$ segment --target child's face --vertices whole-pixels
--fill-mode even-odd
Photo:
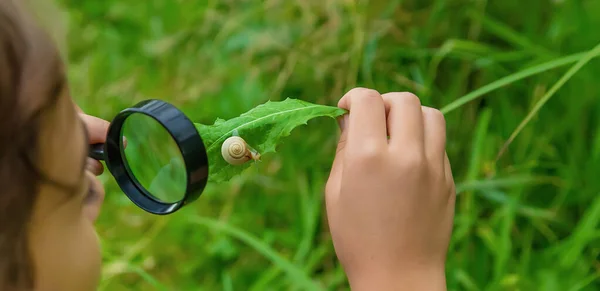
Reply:
[[[34,268],[34,280],[37,290],[48,290],[75,291],[96,290],[101,271],[101,255],[99,242],[94,227],[104,196],[104,191],[101,184],[86,168],[88,148],[86,128],[76,111],[68,93],[63,92],[54,108],[47,111],[44,115],[40,132],[40,150],[38,163],[40,170],[52,180],[64,185],[72,185],[76,191],[70,191],[49,183],[42,183],[39,193],[34,206],[29,229],[29,246]]]

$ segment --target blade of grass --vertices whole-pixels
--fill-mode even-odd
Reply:
[[[478,178],[481,168],[483,158],[485,143],[487,136],[488,128],[491,118],[491,109],[488,108],[483,111],[478,118],[475,132],[471,146],[471,153],[467,169],[466,180],[469,181],[474,181]],[[473,190],[465,190],[458,185],[457,190],[457,194],[462,192],[461,198],[458,205],[459,212],[463,223],[457,225],[454,242],[458,243],[469,236],[476,222],[479,215],[479,209],[474,207],[475,205],[475,198]]]
[[[570,70],[565,73],[561,79],[535,104],[534,108],[530,111],[526,117],[519,125],[516,130],[512,133],[510,137],[503,146],[498,155],[496,159],[497,161],[501,157],[508,147],[516,137],[522,130],[531,120],[554,94],[571,78],[584,66],[590,61],[594,58],[600,56],[600,44],[599,44],[583,56],[576,64],[572,66]]]
[[[536,219],[546,220],[554,222],[561,222],[552,211],[528,205],[523,202],[517,202],[510,196],[506,193],[502,191],[494,190],[488,190],[484,191],[480,191],[480,195],[485,198],[489,201],[495,202],[504,205],[513,203],[517,203],[517,210],[519,214],[525,217]]]
[[[469,291],[476,291],[481,290],[471,276],[465,270],[461,269],[458,269],[454,271],[454,275],[456,279],[462,287]]]
[[[319,211],[321,208],[321,200],[311,197],[311,193],[319,193],[309,188],[309,183],[308,179],[304,173],[300,174],[296,173],[296,176],[298,176],[296,188],[297,187],[300,199],[300,208],[302,216],[302,236],[299,242],[298,247],[293,259],[294,263],[299,264],[303,263],[311,249],[312,242],[315,234],[317,225],[320,215]],[[313,184],[320,185],[319,181]],[[313,179],[321,179],[318,177],[313,177]]]
[[[582,290],[587,286],[592,283],[595,282],[600,279],[600,274],[596,273],[595,273],[591,275],[583,280],[583,281],[569,289],[569,291],[577,291]]]
[[[280,268],[276,265],[263,273],[260,278],[254,282],[252,286],[247,289],[250,291],[256,291],[265,290],[269,283],[279,276],[281,272],[281,268]]]
[[[472,151],[471,158],[469,162],[469,166],[467,172],[467,180],[470,181],[476,180],[480,172],[481,168],[483,151],[485,144],[487,136],[488,128],[491,118],[491,110],[486,108],[481,114],[479,118],[475,134],[472,145]],[[473,200],[472,193],[469,191],[465,191],[465,197],[462,202],[462,211],[470,211],[473,206],[474,201]]]
[[[491,189],[502,188],[509,188],[517,186],[537,185],[542,184],[555,184],[559,182],[556,177],[548,176],[517,175],[519,176],[515,176],[504,178],[499,178],[480,180],[471,180],[467,181],[457,184],[456,191],[457,195],[463,192],[468,191],[481,190],[483,191]]]
[[[470,55],[472,59],[476,56],[489,56],[496,52],[495,49],[487,45],[473,41],[460,39],[450,39],[445,42],[433,56],[428,69],[428,74],[430,78],[424,86],[427,88],[431,88],[436,79],[440,64],[446,58],[451,55]]]
[[[329,248],[329,244],[321,244],[311,251],[310,257],[307,260],[303,269],[308,273],[313,273],[317,267],[321,264],[324,258],[328,255],[330,251],[332,252],[334,251]]]
[[[141,268],[127,262],[123,262],[123,271],[118,274],[134,273],[138,275],[146,282],[155,288],[155,290],[164,291],[170,290],[165,286],[163,285],[151,275]],[[108,285],[109,287],[110,281],[108,280],[103,280],[100,285],[98,290],[108,290]]]
[[[563,252],[564,255],[561,261],[562,266],[566,268],[572,268],[583,253],[586,246],[591,245],[594,231],[597,229],[600,222],[600,196],[597,196],[587,209],[584,215],[573,232],[568,239],[567,250]]]
[[[316,234],[318,233],[319,221],[321,217],[321,212],[323,200],[320,194],[321,190],[321,185],[325,185],[321,175],[314,173],[309,181],[306,176],[302,175],[302,179],[298,179],[298,189],[301,196],[306,202],[304,209],[303,234],[293,259],[293,262],[298,265],[306,266],[306,262],[309,257],[309,254],[313,251],[315,247],[314,243]],[[293,287],[290,291],[294,291],[298,289],[297,287]],[[305,271],[306,273],[306,267],[304,267]],[[296,175],[298,175],[296,170]]]
[[[221,279],[223,283],[223,291],[232,291],[234,290],[233,286],[233,282],[231,276],[228,272],[223,272],[221,276]]]
[[[531,39],[527,37],[524,37],[507,25],[492,18],[488,15],[482,15],[476,11],[470,9],[469,16],[482,22],[482,24],[487,31],[501,38],[517,47],[521,48],[528,51],[533,51],[538,55],[542,57],[553,57],[556,55],[544,47],[537,45],[531,41]]]
[[[128,267],[132,272],[137,274],[156,289],[156,290],[165,291],[169,290],[167,287],[159,283],[153,276],[149,274],[141,268],[138,267],[130,264]]]
[[[105,280],[109,280],[113,276],[119,275],[118,273],[114,273],[109,270],[120,269],[115,267],[124,264],[131,264],[132,259],[144,251],[147,246],[157,237],[167,224],[171,217],[161,217],[158,221],[154,223],[150,229],[145,235],[145,236],[141,239],[123,254],[121,256],[107,264],[104,265],[102,269],[103,276]]]
[[[540,73],[576,62],[580,60],[590,52],[584,52],[571,55],[557,59],[528,68],[495,81],[455,100],[441,109],[442,113],[446,114],[488,93],[511,84],[515,82]],[[598,56],[596,54],[593,58]]]
[[[297,177],[294,189],[298,189],[299,204],[302,221],[302,237],[299,241],[298,247],[293,258],[293,263],[297,265],[306,265],[305,261],[307,260],[308,255],[315,251],[312,243],[315,237],[317,230],[322,202],[319,196],[314,198],[312,193],[320,193],[319,185],[323,184],[321,175],[313,175],[310,182],[305,173],[299,173],[295,171],[295,167],[290,167],[290,177]],[[260,277],[254,283],[248,290],[253,291],[264,290],[270,282],[280,275],[282,269],[275,265],[267,271]],[[315,186],[311,189],[309,188],[310,184]],[[293,288],[289,290],[297,290]],[[305,266],[305,271],[308,271]]]
[[[494,257],[492,286],[496,285],[500,285],[505,274],[504,272],[509,264],[510,256],[513,250],[513,242],[511,239],[511,232],[514,226],[517,211],[517,207],[520,202],[520,197],[522,194],[522,189],[517,189],[511,194],[509,194],[515,198],[508,201],[509,203],[504,204],[499,211],[501,211],[501,218],[498,229],[499,234]]]
[[[309,290],[324,290],[323,287],[316,283],[304,273],[302,269],[299,268],[283,257],[279,255],[276,251],[266,244],[262,242],[254,236],[238,228],[212,219],[198,216],[194,216],[190,218],[190,222],[205,226],[211,229],[223,232],[245,243],[250,246],[277,265],[284,271],[295,284]]]

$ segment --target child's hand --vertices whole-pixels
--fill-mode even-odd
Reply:
[[[87,115],[76,105],[74,105],[77,112],[80,116],[86,126],[89,142],[91,144],[102,143],[106,142],[106,137],[110,123],[107,121],[94,116]],[[91,172],[97,176],[101,175],[103,173],[104,169],[103,165],[98,161],[89,157],[87,160],[87,169]]]
[[[334,245],[337,254],[345,270],[353,290],[445,290],[445,261],[453,224],[455,193],[455,188],[450,166],[445,150],[446,140],[445,119],[440,111],[422,106],[418,98],[411,93],[390,93],[382,95],[373,90],[358,88],[350,91],[340,101],[338,106],[350,111],[341,123],[342,134],[326,191],[327,212]]]

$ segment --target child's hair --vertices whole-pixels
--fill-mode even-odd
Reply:
[[[53,107],[61,93],[66,89],[65,75],[59,53],[50,39],[25,12],[19,0],[0,0],[0,7],[0,290],[28,290],[34,287],[34,272],[29,250],[28,237],[29,222],[40,185],[46,182],[44,176],[35,165],[40,147],[38,140],[40,133],[41,115]]]

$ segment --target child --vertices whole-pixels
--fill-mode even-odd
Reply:
[[[2,0],[0,6],[0,148],[0,290],[51,290],[70,291],[95,290],[100,279],[101,263],[100,250],[94,227],[104,196],[102,185],[94,176],[103,173],[102,164],[88,158],[88,144],[104,142],[108,122],[83,114],[71,101],[63,65],[56,49],[48,38],[22,11],[15,0]],[[453,222],[455,191],[450,165],[445,152],[446,135],[444,118],[438,110],[421,106],[419,99],[410,93],[379,93],[375,90],[355,88],[341,98],[338,105],[350,111],[340,122],[342,133],[326,189],[327,215],[337,255],[345,270],[353,290],[445,290],[445,260]]]

